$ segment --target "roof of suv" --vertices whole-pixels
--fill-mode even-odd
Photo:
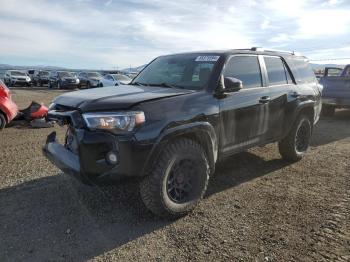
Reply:
[[[278,50],[266,49],[255,47],[251,47],[253,48],[242,49],[238,49],[218,50],[212,50],[194,51],[190,52],[178,53],[179,54],[186,54],[197,53],[206,54],[204,53],[213,54],[225,55],[240,54],[245,54],[266,55],[277,55],[283,57],[290,57],[292,56],[305,58],[305,57],[293,51],[288,51]]]

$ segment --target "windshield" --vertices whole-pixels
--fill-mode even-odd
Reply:
[[[93,72],[92,73],[88,73],[88,77],[101,77],[101,75],[99,73]]]
[[[131,81],[131,78],[128,77],[124,75],[118,74],[114,75],[113,75],[115,79],[119,80],[120,81]]]
[[[12,76],[13,75],[16,76],[14,75],[21,76],[26,76],[26,73],[18,71],[12,71],[10,72]]]
[[[61,77],[75,77],[69,72],[60,72],[57,74]]]
[[[137,84],[167,86],[173,86],[188,89],[193,89],[197,90],[202,89],[207,86],[207,85],[215,64],[218,60],[219,56],[215,54],[182,54],[178,55],[175,55],[160,57],[155,60],[150,64],[134,79],[132,83]]]
[[[49,74],[49,72],[43,71],[42,71],[38,74],[41,76],[48,76]]]

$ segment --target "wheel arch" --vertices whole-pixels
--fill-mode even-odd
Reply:
[[[215,170],[215,164],[217,160],[218,154],[218,142],[216,134],[214,128],[210,123],[206,122],[198,122],[194,123],[186,124],[164,130],[158,138],[150,153],[143,171],[143,174],[147,174],[151,167],[154,161],[159,155],[161,151],[165,146],[173,141],[178,139],[185,138],[193,140],[202,146],[203,150],[204,149],[209,162],[210,168],[210,173],[213,173]]]

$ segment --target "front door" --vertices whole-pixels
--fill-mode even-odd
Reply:
[[[270,95],[268,88],[264,87],[258,55],[235,55],[230,58],[226,64],[223,73],[224,77],[233,77],[241,80],[243,84],[243,88],[236,92],[227,94],[224,98],[220,99],[221,125],[221,150],[223,154],[229,154],[260,143],[265,137],[268,130],[268,115]]]

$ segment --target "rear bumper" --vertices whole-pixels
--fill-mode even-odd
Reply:
[[[131,137],[118,137],[115,135],[104,132],[94,131],[90,131],[82,129],[76,129],[74,132],[74,139],[78,149],[76,153],[74,153],[56,141],[56,133],[54,132],[49,135],[43,149],[43,154],[56,166],[65,173],[71,175],[86,184],[90,184],[94,182],[113,180],[117,180],[124,177],[137,176],[142,176],[144,167],[151,149],[152,145],[142,145],[138,143]],[[107,159],[107,155],[111,152],[116,153],[118,160],[116,164],[110,164]]]
[[[1,111],[6,114],[7,120],[9,122],[11,121],[17,116],[18,112],[18,108],[16,104],[9,98],[0,98],[0,111]]]
[[[339,107],[350,107],[350,98],[335,98],[323,97],[322,100],[322,104],[327,105],[329,105]]]

